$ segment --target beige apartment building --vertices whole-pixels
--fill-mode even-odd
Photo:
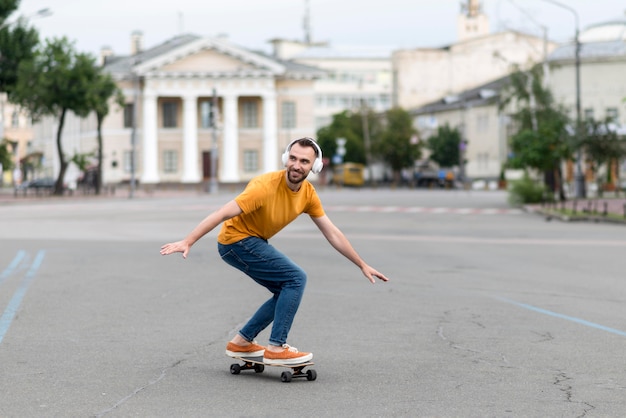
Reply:
[[[500,110],[500,95],[507,84],[507,76],[500,79],[451,94],[410,110],[423,138],[427,138],[436,132],[437,128],[446,124],[461,131],[468,142],[465,151],[467,164],[464,168],[467,178],[476,180],[497,181],[508,155],[508,141],[513,129],[509,115],[510,109]],[[580,33],[581,117],[602,120],[607,117],[613,120],[615,130],[626,136],[626,77],[626,21],[615,21],[593,25]],[[575,43],[558,46],[548,57],[549,86],[558,102],[566,106],[572,119],[576,119],[576,86]],[[567,181],[571,184],[574,180],[572,164],[564,166]],[[624,180],[626,173],[626,162],[622,162],[618,176]],[[569,187],[569,192],[573,194],[573,187]]]
[[[557,45],[545,39],[511,30],[490,34],[488,17],[483,13],[479,0],[469,0],[461,6],[461,12],[457,19],[457,43],[436,48],[426,48],[406,49],[394,51],[392,58],[395,86],[394,104],[406,109],[416,108],[444,97],[496,80],[509,74],[514,66],[524,68],[535,63],[543,61]]]
[[[6,139],[11,144],[9,148],[13,155],[12,160],[15,167],[10,170],[3,166],[1,176],[0,185],[15,185],[20,183],[24,179],[34,175],[35,168],[39,164],[41,157],[40,153],[33,152],[32,147],[32,141],[33,133],[31,127],[31,120],[28,113],[8,101],[6,93],[0,93],[0,141]]]
[[[217,151],[217,178],[224,183],[244,182],[263,172],[279,169],[282,165],[280,157],[286,145],[294,138],[314,135],[314,81],[322,75],[320,70],[308,66],[279,60],[235,45],[223,38],[209,38],[192,35],[182,35],[146,50],[141,49],[141,34],[133,33],[133,54],[123,57],[104,51],[104,70],[113,75],[127,99],[124,109],[114,105],[103,126],[104,146],[104,183],[129,182],[133,170],[131,138],[135,132],[136,169],[139,184],[179,183],[198,184],[208,179],[211,173],[211,152]],[[69,118],[64,133],[64,146],[68,154],[93,152],[97,147],[94,116],[85,119]],[[48,119],[36,127],[37,143],[47,155],[55,156],[53,148],[56,120]],[[211,117],[214,108],[214,93],[217,100],[217,130],[212,130]],[[47,160],[47,170],[58,173],[58,157]],[[70,184],[77,173],[69,173],[65,180]],[[133,109],[137,114],[136,128],[133,132]]]

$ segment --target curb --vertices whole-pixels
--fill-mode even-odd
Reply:
[[[626,225],[626,219],[619,219],[611,218],[599,215],[590,215],[570,216],[561,214],[557,212],[542,209],[528,206],[523,206],[524,212],[545,216],[547,222],[553,219],[559,220],[565,222],[578,222],[601,223],[606,223],[622,225]]]

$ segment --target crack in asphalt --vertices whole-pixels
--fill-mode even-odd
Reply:
[[[573,388],[572,383],[570,382],[574,380],[564,372],[558,372],[555,377],[553,384],[561,391],[565,394],[566,402],[574,404],[579,404],[583,406],[583,412],[579,415],[576,416],[576,418],[581,418],[586,417],[589,412],[596,409],[595,406],[587,402],[582,402],[574,401]]]
[[[159,376],[155,379],[150,381],[145,385],[135,389],[133,392],[121,399],[117,402],[111,407],[101,411],[93,417],[99,418],[113,411],[138,394],[151,386],[152,386],[164,379],[168,371],[176,367],[181,364],[185,360],[178,360],[178,361],[169,366],[162,370]]]
[[[448,339],[445,335],[443,331],[443,325],[439,325],[437,332],[438,336],[444,341],[452,348],[458,350],[468,352],[473,354],[496,355],[500,357],[500,360],[508,365],[509,363],[508,359],[503,353],[499,353],[488,351],[478,350],[463,346],[456,343]],[[483,358],[475,360],[478,362],[483,362],[489,364],[494,364],[493,362]]]

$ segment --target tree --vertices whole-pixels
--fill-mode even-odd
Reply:
[[[585,128],[586,135],[582,142],[583,149],[587,158],[593,162],[594,171],[598,171],[600,167],[605,166],[606,170],[606,184],[612,184],[616,179],[612,179],[612,173],[611,166],[613,162],[618,162],[626,156],[626,141],[617,134],[611,123],[611,119],[600,121],[590,119],[585,121],[586,129]],[[602,190],[602,184],[598,184],[600,190]],[[598,177],[598,183],[603,183]]]
[[[421,154],[421,150],[418,143],[413,143],[412,139],[417,133],[413,126],[412,117],[408,112],[400,108],[394,108],[385,112],[386,126],[381,135],[380,140],[373,143],[373,147],[376,155],[380,156],[392,168],[394,175],[394,180],[397,184],[400,180],[402,169],[414,166],[416,160],[420,158]]]
[[[66,115],[69,110],[80,117],[86,117],[93,109],[92,86],[97,82],[99,73],[95,60],[91,55],[76,52],[72,43],[64,37],[46,41],[46,45],[36,50],[33,60],[20,62],[17,84],[13,96],[13,101],[28,109],[34,119],[44,116],[51,116],[58,120],[56,140],[60,168],[55,186],[54,194],[63,194],[64,178],[69,163],[64,153],[62,141],[62,134]]]
[[[6,139],[0,142],[0,165],[3,171],[7,171],[13,169],[13,162],[11,157],[11,153],[9,149],[9,143]],[[1,184],[1,179],[0,182]]]
[[[117,86],[110,74],[105,74],[100,70],[97,75],[95,81],[91,87],[90,94],[90,106],[95,112],[97,120],[97,140],[98,144],[97,157],[97,163],[98,171],[96,181],[96,194],[100,194],[102,183],[102,176],[103,172],[102,168],[103,152],[102,123],[110,111],[109,103],[111,99],[119,106],[123,106],[125,100],[122,92]]]
[[[334,115],[331,124],[318,130],[317,135],[318,142],[325,155],[333,157],[337,151],[337,146],[336,139],[341,138],[346,138],[346,153],[344,157],[344,161],[366,164],[366,154],[364,138],[362,114],[345,111]],[[372,142],[375,142],[380,134],[380,121],[374,112],[370,110],[367,114],[368,127]],[[331,160],[331,166],[334,165]]]
[[[458,129],[452,128],[447,124],[443,126],[438,127],[437,134],[432,136],[427,139],[427,147],[431,152],[430,159],[435,162],[441,167],[451,167],[459,165],[461,152],[460,154],[461,135]]]
[[[18,67],[21,62],[32,59],[34,54],[34,50],[39,42],[39,37],[38,33],[35,29],[26,27],[25,22],[18,19],[16,24],[7,24],[6,19],[19,7],[20,0],[2,0],[0,3],[0,25],[4,26],[0,31],[0,91],[9,93],[9,99],[10,94],[17,82]]]
[[[542,70],[541,66],[535,66],[529,72],[516,71],[511,75],[509,89],[503,96],[501,108],[513,104],[516,110],[511,116],[518,127],[517,133],[512,136],[510,144],[512,155],[506,165],[512,168],[537,169],[544,173],[544,183],[553,193],[558,190],[561,200],[565,199],[562,179],[561,164],[564,159],[571,159],[575,145],[567,131],[569,120],[565,109],[555,103],[551,91],[542,85]]]

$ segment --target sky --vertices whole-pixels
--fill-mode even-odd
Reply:
[[[20,7],[8,20],[13,20],[20,16],[29,17],[29,24],[39,31],[41,39],[66,37],[73,42],[78,52],[86,52],[98,56],[102,47],[111,47],[116,55],[129,55],[131,33],[136,30],[143,32],[144,48],[149,48],[181,33],[191,33],[203,36],[227,35],[231,42],[250,49],[271,51],[269,39],[305,40],[303,21],[307,2],[310,15],[312,41],[325,41],[337,46],[383,46],[398,49],[425,47],[440,47],[457,42],[456,24],[460,9],[461,0],[210,0],[179,0],[162,2],[153,0],[21,0]],[[546,0],[482,0],[483,9],[489,18],[491,32],[511,29],[542,36],[542,27],[546,27],[549,39],[558,42],[566,42],[574,38],[576,27],[575,14]],[[587,26],[613,20],[626,20],[626,2],[619,0],[558,0],[577,11],[581,32]],[[53,13],[47,17],[33,17],[37,11],[47,8]]]

